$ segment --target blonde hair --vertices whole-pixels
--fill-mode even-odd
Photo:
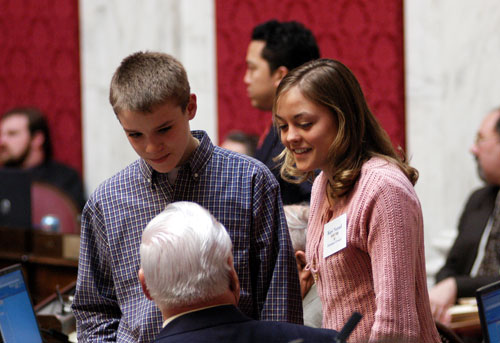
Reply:
[[[418,171],[407,163],[403,153],[397,154],[387,134],[369,108],[359,84],[352,72],[339,61],[328,59],[319,59],[307,63],[289,72],[279,84],[273,106],[273,118],[275,119],[277,106],[283,94],[296,86],[305,98],[328,109],[334,117],[338,127],[338,132],[329,149],[328,156],[329,164],[326,171],[329,176],[327,190],[327,194],[333,199],[341,197],[351,190],[359,176],[363,164],[372,157],[378,156],[396,164],[414,185],[418,178]],[[297,169],[293,155],[287,148],[277,158],[282,161],[281,174],[282,178],[290,182],[299,183],[314,178],[314,171],[302,172]]]

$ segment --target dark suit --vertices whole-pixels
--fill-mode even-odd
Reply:
[[[301,325],[282,322],[258,321],[250,318],[245,315],[234,306],[230,305],[222,305],[182,315],[171,322],[160,332],[154,343],[191,342],[195,343],[208,342],[213,343],[236,342],[240,343],[251,342],[289,342],[302,337],[302,342],[325,342],[332,343],[337,335],[336,331],[324,329],[316,329]]]
[[[500,275],[492,276],[470,277],[470,273],[476,258],[481,238],[490,216],[493,211],[497,194],[499,190],[499,186],[487,186],[472,193],[462,213],[459,223],[458,230],[458,234],[452,247],[449,253],[445,264],[436,276],[436,283],[448,277],[455,277],[457,285],[457,298],[462,297],[474,297],[476,289],[487,284],[500,280]]]
[[[284,206],[285,205],[290,204],[294,204],[306,201],[309,202],[311,193],[312,184],[307,181],[300,184],[295,184],[287,182],[281,178],[279,163],[273,161],[273,158],[279,155],[283,151],[284,147],[282,144],[276,129],[273,125],[264,140],[262,146],[257,149],[255,156],[255,158],[261,161],[269,168],[280,184],[281,193]]]

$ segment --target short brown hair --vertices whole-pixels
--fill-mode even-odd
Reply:
[[[405,174],[414,185],[418,178],[418,171],[407,163],[405,157],[396,152],[387,134],[369,108],[360,85],[352,72],[341,62],[329,59],[319,59],[307,63],[293,70],[286,75],[278,86],[273,108],[273,114],[275,118],[277,105],[282,95],[295,86],[299,88],[303,96],[313,102],[327,108],[334,118],[338,126],[338,132],[329,149],[328,157],[329,163],[327,172],[332,176],[328,183],[328,194],[334,198],[340,197],[348,193],[354,185],[360,173],[363,163],[372,157],[378,156],[395,163]],[[281,176],[288,181],[298,183],[314,177],[314,170],[306,173],[297,170],[292,153],[286,149],[279,157],[284,161],[281,167]]]
[[[182,109],[184,111],[189,101],[190,95],[190,88],[186,72],[184,68],[180,62],[170,55],[164,53],[154,52],[137,52],[123,59],[113,76],[111,82],[109,99],[115,113],[118,114],[123,110],[127,110],[143,112],[152,112],[154,107],[165,103],[172,100],[176,101]]]

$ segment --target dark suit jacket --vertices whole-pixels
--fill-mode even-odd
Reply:
[[[499,275],[494,276],[472,277],[469,276],[477,254],[480,241],[489,218],[494,208],[496,196],[499,190],[499,186],[487,186],[472,193],[467,202],[460,219],[458,229],[458,234],[452,247],[449,253],[445,264],[436,276],[436,283],[448,277],[455,277],[457,284],[457,297],[471,297],[475,296],[475,290],[480,287],[500,279]]]
[[[310,199],[312,184],[307,181],[300,184],[296,184],[290,183],[282,179],[280,175],[280,168],[279,163],[273,161],[273,158],[279,155],[283,151],[284,147],[282,144],[276,129],[273,125],[264,140],[262,146],[256,150],[255,158],[261,161],[268,167],[279,182],[282,196],[283,204],[285,205],[290,204],[294,204],[306,201],[310,203]]]
[[[299,338],[304,340],[300,342],[325,342],[332,343],[337,335],[336,331],[312,328],[301,325],[281,322],[259,321],[250,318],[245,315],[234,306],[230,305],[219,306],[185,314],[173,320],[157,336],[155,343],[163,343],[188,342],[196,343],[207,342],[214,343],[236,342],[240,343],[251,342],[289,342]]]

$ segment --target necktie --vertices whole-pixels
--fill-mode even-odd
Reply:
[[[492,221],[490,234],[486,245],[484,257],[479,268],[478,272],[478,276],[494,276],[500,274],[500,263],[499,259],[500,251],[500,190],[497,195],[495,203],[495,207],[492,214],[491,221]]]

